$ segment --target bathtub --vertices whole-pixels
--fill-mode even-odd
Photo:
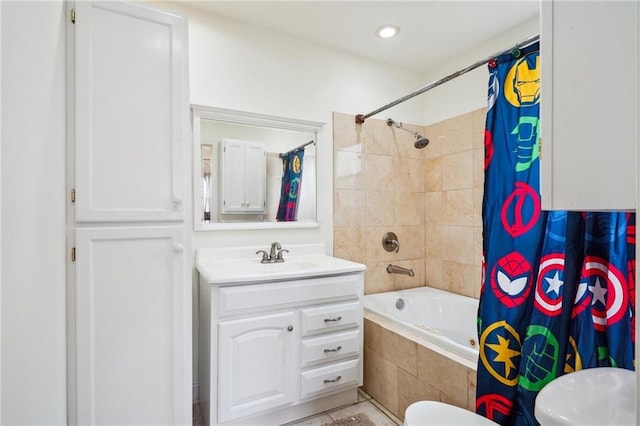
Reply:
[[[475,371],[477,367],[478,352],[477,323],[478,300],[473,298],[452,293],[429,287],[421,287],[392,292],[364,295],[364,317],[369,320],[405,338],[416,342]]]

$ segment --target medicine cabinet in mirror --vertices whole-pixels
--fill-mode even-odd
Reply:
[[[288,227],[317,227],[316,214],[316,146],[318,134],[324,123],[279,117],[197,105],[192,105],[194,149],[194,226],[196,230],[235,229],[254,229]]]

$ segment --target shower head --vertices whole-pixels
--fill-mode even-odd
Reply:
[[[421,137],[418,137],[414,144],[415,148],[420,149],[424,148],[425,147],[429,144],[429,140],[425,137],[419,136]]]
[[[409,132],[413,134],[416,140],[414,144],[415,148],[420,149],[424,148],[429,144],[429,140],[425,137],[424,137],[414,130],[406,129],[402,126],[402,123],[399,123],[390,118],[386,120],[388,126],[393,126],[399,129]]]

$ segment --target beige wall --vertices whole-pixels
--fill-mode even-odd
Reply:
[[[481,214],[484,154],[483,145],[486,107],[425,127],[407,124],[403,127],[416,130],[431,141],[425,149],[416,149],[413,144],[414,138],[410,133],[387,126],[386,119],[367,119],[363,125],[355,124],[354,115],[334,113],[334,255],[366,264],[365,293],[376,293],[426,285],[478,298],[480,288],[482,237]],[[397,233],[400,244],[400,253],[384,251],[381,243],[383,235],[390,231]],[[386,273],[386,267],[389,263],[413,269],[416,277]]]

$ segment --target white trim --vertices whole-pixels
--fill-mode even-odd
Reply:
[[[1,339],[2,331],[2,306],[1,302],[2,298],[2,261],[1,244],[0,246],[0,422],[2,418],[2,385],[2,337]],[[2,90],[2,56],[0,51],[0,142],[2,140]],[[2,211],[1,198],[1,192],[2,182],[0,177],[0,242],[2,241],[1,237],[2,233],[1,226]],[[0,27],[1,29],[2,13],[2,2],[0,2]],[[0,143],[0,175],[1,177],[1,167],[2,159],[1,150],[2,144]],[[0,32],[0,46],[2,37]]]
[[[66,202],[66,254],[68,254],[75,245],[75,210],[70,200],[70,192],[75,186],[74,152],[73,148],[75,137],[75,54],[75,32],[74,25],[70,19],[71,10],[75,8],[75,1],[66,2],[65,19],[66,55],[66,89],[66,150],[65,154],[66,168],[66,188],[65,192]],[[75,265],[71,260],[70,256],[65,256],[67,277],[66,284],[66,328],[67,336],[66,349],[67,355],[66,359],[67,379],[67,421],[70,426],[77,425],[77,391],[76,346],[75,286],[76,282]]]
[[[192,104],[191,107],[195,114],[197,111],[199,117],[204,118],[227,122],[243,124],[251,124],[266,127],[270,127],[314,133],[318,132],[326,123],[321,122],[311,121],[249,112]]]
[[[636,173],[636,198],[635,202],[636,220],[636,227],[638,220],[638,209],[640,205],[640,149],[637,148],[640,144],[640,119],[636,118],[636,124],[637,128],[636,135],[636,165],[635,169]],[[640,303],[640,293],[635,290],[635,319],[636,323],[635,332],[635,360],[640,359],[640,327],[637,326],[637,318],[640,311],[638,303]],[[636,26],[636,31],[637,41],[636,48],[640,50],[640,7],[637,7]],[[640,278],[637,265],[640,258],[640,243],[636,235],[636,265],[635,282],[638,283]],[[636,109],[640,112],[640,86],[638,86],[636,93]],[[640,371],[636,367],[636,389],[640,389]],[[637,58],[636,69],[636,73],[640,75],[640,54]],[[640,392],[636,391],[636,407],[640,407]],[[636,424],[640,424],[640,413],[638,409],[636,411]]]

